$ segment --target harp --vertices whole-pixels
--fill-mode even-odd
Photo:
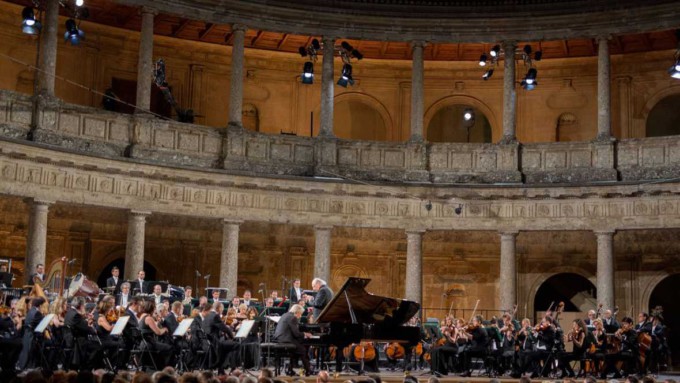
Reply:
[[[41,289],[50,291],[60,296],[64,289],[65,275],[65,270],[67,261],[65,256],[54,261],[46,268],[44,281],[41,281],[37,278],[34,279],[34,284],[39,285]]]

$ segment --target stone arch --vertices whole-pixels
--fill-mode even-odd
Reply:
[[[552,268],[546,272],[539,274],[537,278],[530,285],[527,295],[528,299],[526,303],[528,313],[534,313],[535,311],[534,303],[539,289],[548,279],[558,274],[569,273],[577,274],[589,280],[593,285],[597,286],[596,275],[590,271],[580,267],[568,265],[560,265],[562,266]]]
[[[366,106],[371,108],[379,114],[384,124],[385,133],[384,138],[387,141],[394,141],[399,139],[399,132],[395,132],[393,119],[388,109],[383,103],[373,96],[368,94],[354,91],[349,91],[335,95],[334,100],[334,105],[343,102],[358,102]],[[320,105],[318,105],[314,108],[313,115],[313,125],[314,135],[318,134],[320,127]]]
[[[579,122],[577,116],[570,112],[564,112],[558,117],[557,122],[555,137],[556,137],[555,142],[565,142],[580,141],[579,130]]]
[[[634,112],[635,137],[640,138],[646,137],[646,123],[650,113],[656,104],[666,97],[680,94],[680,84],[674,84],[657,91],[646,99],[646,100],[642,106],[636,106]]]
[[[452,95],[439,99],[429,106],[424,115],[424,129],[423,136],[427,138],[427,131],[432,120],[438,111],[446,107],[457,105],[467,105],[481,112],[485,116],[489,123],[492,135],[491,142],[495,142],[500,138],[501,134],[496,117],[490,108],[481,99],[466,95]]]
[[[676,274],[680,274],[680,266],[669,267],[669,268],[662,271],[657,271],[654,276],[652,276],[646,286],[644,286],[640,298],[641,307],[637,310],[642,309],[646,310],[649,308],[650,300],[652,293],[657,286],[666,278]]]
[[[676,112],[680,106],[680,92],[676,93],[670,94],[662,98],[656,103],[652,107],[649,111],[645,119],[645,137],[659,137],[680,135],[680,115]]]

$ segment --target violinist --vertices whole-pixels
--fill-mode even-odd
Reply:
[[[575,375],[570,363],[572,361],[577,360],[581,361],[581,371],[585,371],[584,359],[588,344],[587,343],[587,329],[582,319],[577,319],[572,322],[572,328],[565,336],[565,342],[571,342],[573,345],[573,349],[571,353],[561,353],[560,363],[559,363],[562,369],[562,376],[574,377]]]
[[[447,316],[444,320],[443,324],[440,329],[442,336],[430,350],[431,362],[431,367],[434,374],[439,375],[447,375],[449,371],[453,371],[455,363],[451,366],[447,362],[450,357],[456,357],[458,350],[458,346],[456,340],[457,332],[460,330],[457,330],[454,324],[454,318],[451,316]]]
[[[595,363],[596,367],[598,366],[600,361],[604,361],[604,356],[606,353],[607,347],[607,338],[602,321],[598,319],[593,322],[593,329],[590,334],[589,344],[589,348],[588,352],[592,359],[596,360],[598,363]]]
[[[182,313],[185,306],[179,301],[175,301],[171,306],[170,312],[164,317],[163,322],[163,327],[168,328],[168,333],[171,337],[171,341],[176,355],[180,355],[182,349],[188,348],[188,344],[186,340],[182,337],[176,337],[172,336],[175,332],[178,327],[180,322],[185,319]]]
[[[155,311],[156,313],[156,304],[152,301],[144,301],[142,304],[141,315],[139,321],[139,327],[141,335],[146,342],[150,351],[152,351],[157,359],[156,365],[163,366],[171,365],[170,362],[173,355],[171,346],[158,340],[158,337],[162,336],[168,333],[168,329],[159,327],[157,322],[153,317]]]
[[[470,342],[468,347],[463,354],[463,373],[461,376],[467,377],[471,376],[471,357],[479,357],[484,358],[486,357],[489,340],[488,333],[482,326],[482,317],[478,315],[472,319],[472,323],[465,328],[465,332],[460,334]]]
[[[4,306],[0,306],[0,368],[3,371],[13,371],[15,367],[22,348],[22,340],[20,334],[12,317],[13,313],[12,305],[10,302],[10,307]]]
[[[500,361],[499,371],[506,371],[511,369],[515,366],[516,346],[516,342],[517,342],[515,326],[511,317],[507,314],[502,317],[503,321],[502,327],[499,330],[502,338],[500,342]]]
[[[222,322],[220,316],[224,307],[221,302],[215,302],[210,310],[204,317],[202,324],[203,331],[206,335],[217,352],[218,358],[217,366],[211,366],[211,368],[217,367],[220,372],[223,372],[229,354],[238,350],[238,343],[234,342],[234,334],[231,328]]]
[[[64,322],[65,326],[64,331],[64,340],[66,347],[75,349],[75,345],[78,344],[78,350],[80,351],[79,358],[81,362],[80,368],[93,368],[98,357],[100,348],[98,344],[89,340],[88,336],[92,335],[96,335],[96,331],[94,327],[88,325],[88,321],[85,317],[86,313],[85,309],[86,305],[85,298],[81,297],[74,297],[71,303],[71,307],[66,311]]]
[[[530,321],[528,318],[524,318],[521,323],[521,327],[516,336],[519,347],[515,368],[511,374],[511,377],[515,378],[519,378],[527,369],[529,367],[530,357],[533,352],[534,345],[536,342],[536,337]]]
[[[32,361],[33,353],[31,352],[33,347],[33,342],[35,335],[35,330],[44,317],[43,313],[40,311],[40,307],[46,302],[44,298],[40,297],[35,297],[30,302],[30,308],[24,321],[24,328],[22,342],[22,350],[19,357],[18,366],[21,370],[27,369]]]
[[[115,301],[113,296],[107,295],[102,300],[98,310],[97,321],[95,327],[98,336],[101,343],[104,358],[108,358],[112,365],[118,367],[123,367],[124,363],[121,359],[118,350],[124,347],[124,342],[118,337],[111,336],[111,332],[113,329],[115,323],[119,318],[119,314],[115,308]]]
[[[624,373],[626,376],[633,371],[635,357],[637,356],[637,334],[633,328],[633,320],[629,317],[624,317],[621,322],[621,327],[614,335],[617,339],[621,341],[621,346],[620,351],[605,355],[605,369],[600,376],[601,379],[606,379],[609,373],[614,373],[614,379],[618,379],[622,377],[621,372],[617,369],[616,365],[618,361],[623,361]]]

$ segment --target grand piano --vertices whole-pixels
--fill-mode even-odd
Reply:
[[[362,341],[398,342],[414,345],[420,341],[420,328],[403,325],[408,321],[420,310],[420,304],[416,302],[374,295],[364,289],[371,279],[350,277],[343,285],[320,314],[315,325],[308,325],[302,330],[321,334],[310,343],[323,346],[334,345],[340,350],[353,343],[358,343]],[[336,357],[336,371],[341,369],[341,360]],[[337,352],[336,356],[342,357],[342,352]]]

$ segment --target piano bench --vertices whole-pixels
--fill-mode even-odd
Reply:
[[[274,359],[275,376],[281,375],[282,362],[283,358],[290,356],[290,353],[296,350],[296,346],[291,343],[260,343],[260,350],[263,360],[263,366],[266,367],[268,366],[267,360],[270,358]]]

